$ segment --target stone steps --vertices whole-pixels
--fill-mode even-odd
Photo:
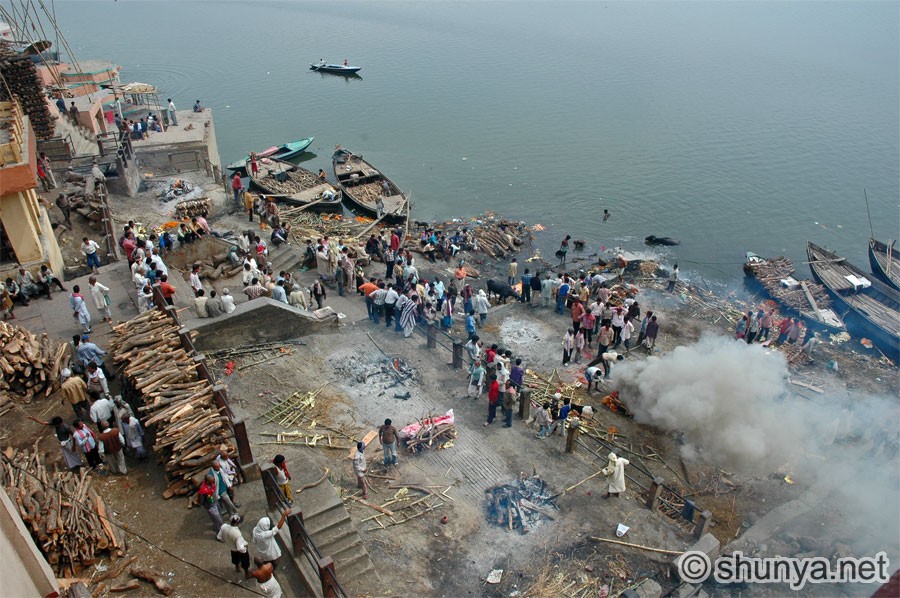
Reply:
[[[332,484],[326,482],[307,489],[300,495],[295,497],[294,510],[302,510],[304,527],[322,556],[331,558],[334,562],[337,579],[348,594],[355,595],[366,593],[367,588],[371,589],[373,576],[377,579],[377,573],[366,549],[336,489]],[[294,555],[294,561],[300,570],[308,579],[316,580],[316,573],[306,557],[302,555]],[[292,483],[296,487],[314,480],[315,472],[310,472],[309,480],[296,476]]]

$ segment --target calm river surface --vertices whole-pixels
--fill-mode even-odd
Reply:
[[[867,188],[877,238],[900,237],[900,5],[895,2],[514,2],[90,1],[56,1],[57,18],[78,59],[107,58],[124,66],[122,80],[153,83],[185,110],[198,98],[213,110],[222,159],[227,162],[256,149],[312,135],[316,155],[304,166],[329,170],[331,150],[337,142],[365,156],[413,195],[416,219],[472,216],[487,210],[548,227],[537,241],[552,253],[563,234],[588,240],[593,248],[618,245],[640,251],[644,235],[678,237],[683,245],[660,251],[667,260],[678,259],[683,269],[722,282],[739,278],[744,251],[805,259],[805,239],[834,248],[867,269],[865,253],[869,230],[862,190]],[[322,58],[363,66],[359,81],[309,72],[308,64]],[[605,224],[599,217],[605,207],[613,216]]]

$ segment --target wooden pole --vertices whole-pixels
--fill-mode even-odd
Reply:
[[[652,552],[671,555],[680,555],[684,553],[684,551],[678,551],[661,549],[615,540],[589,536],[590,541],[601,542],[630,547]]]

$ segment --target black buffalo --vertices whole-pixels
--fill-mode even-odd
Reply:
[[[673,239],[669,237],[659,237],[652,235],[645,237],[645,243],[649,245],[661,245],[672,246],[679,245],[680,241]]]
[[[515,298],[517,301],[521,301],[520,295],[514,291],[510,285],[491,279],[487,281],[487,289],[489,298],[494,294],[498,295],[501,299],[501,303],[505,304],[506,300],[511,297]]]

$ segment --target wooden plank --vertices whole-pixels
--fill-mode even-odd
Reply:
[[[815,299],[810,291],[806,281],[800,281],[801,288],[802,288],[809,303],[816,315],[817,320],[820,322],[825,322]]]
[[[369,444],[378,434],[378,430],[370,430],[364,437],[362,441],[367,448]],[[357,451],[356,445],[354,445],[349,452],[348,458],[351,459],[355,458]]]

